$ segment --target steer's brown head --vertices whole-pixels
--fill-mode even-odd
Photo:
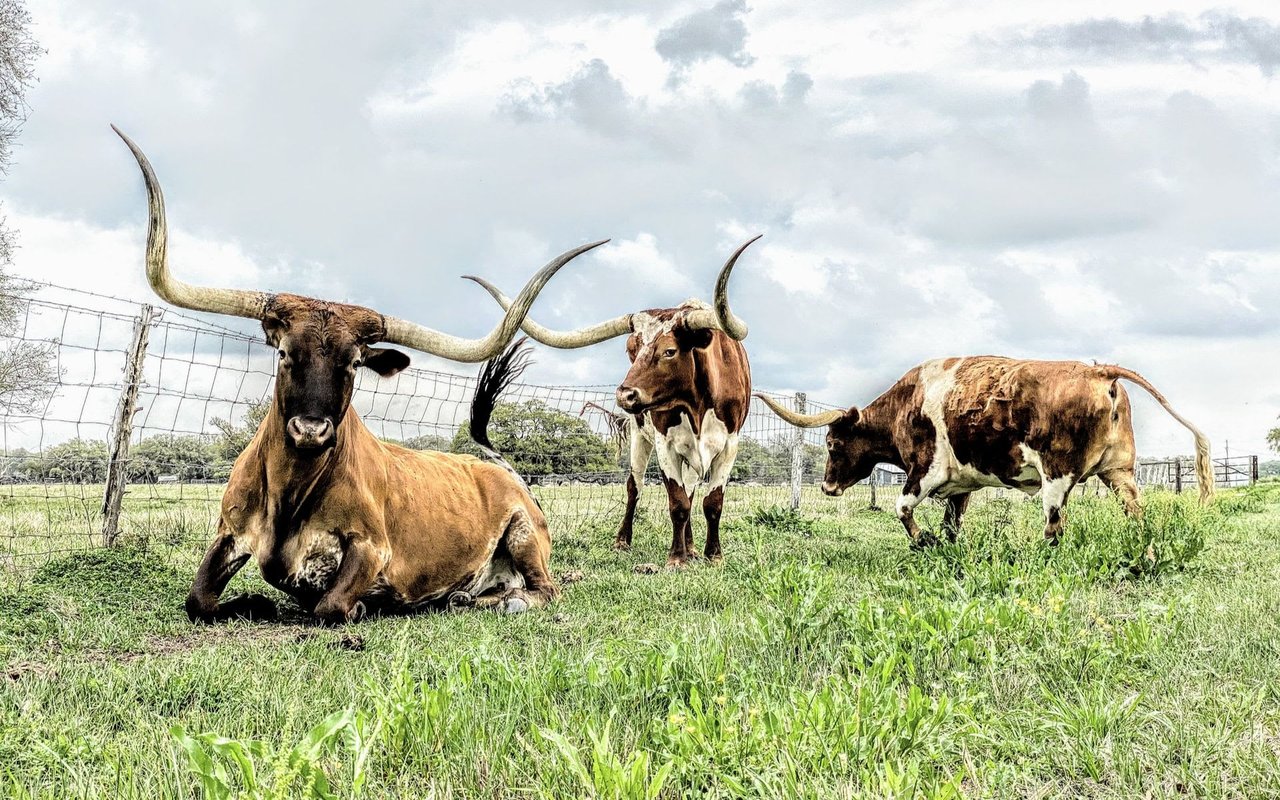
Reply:
[[[673,405],[694,390],[696,350],[709,347],[718,332],[739,341],[747,337],[747,325],[730,310],[727,294],[728,281],[736,262],[748,246],[761,237],[756,236],[740,246],[722,266],[715,288],[713,305],[691,299],[677,308],[645,311],[627,314],[584,328],[568,331],[551,330],[529,319],[523,320],[522,329],[534,340],[552,347],[567,349],[583,347],[620,336],[627,336],[627,350],[632,366],[616,392],[616,402],[623,411],[632,414]],[[481,285],[506,309],[513,308],[513,302],[495,286],[481,278],[465,276]]]
[[[870,476],[877,464],[884,460],[883,448],[879,446],[878,437],[863,422],[862,414],[856,406],[843,410],[836,409],[810,414],[799,413],[783,406],[767,395],[756,393],[755,396],[767,405],[780,417],[791,424],[803,428],[828,427],[826,439],[827,460],[822,487],[823,493],[837,497],[848,487]]]
[[[410,358],[400,351],[373,346],[380,342],[396,344],[456,361],[480,362],[499,354],[515,336],[534,299],[554,273],[579,254],[605,243],[600,241],[565,252],[539,270],[512,303],[500,323],[485,338],[464,339],[362,307],[292,295],[195,286],[171,277],[167,260],[167,226],[162,192],[150,163],[140,149],[124,134],[115,129],[131,150],[143,174],[148,197],[149,221],[145,270],[151,287],[163,299],[182,308],[261,320],[267,341],[280,352],[273,411],[263,423],[281,425],[290,448],[302,452],[321,452],[337,443],[338,429],[349,408],[357,369],[366,367],[386,377],[406,368]]]
[[[386,336],[382,315],[362,307],[319,301],[293,295],[275,295],[269,300],[262,322],[267,342],[279,351],[274,403],[285,430],[285,441],[298,451],[320,451],[337,443],[337,431],[350,405],[357,369],[368,368],[384,377],[392,376],[410,364],[409,356],[398,350],[372,346]]]
[[[648,410],[661,410],[676,403],[692,394],[697,371],[695,351],[710,346],[716,334],[714,329],[690,324],[687,318],[691,311],[712,311],[707,304],[691,300],[674,309],[653,310],[631,314],[633,332],[627,339],[627,353],[632,365],[616,392],[616,403],[625,412],[633,415]]]

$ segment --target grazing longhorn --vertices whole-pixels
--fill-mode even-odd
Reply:
[[[631,547],[635,512],[648,463],[655,449],[666,489],[673,534],[667,566],[680,567],[694,554],[691,511],[695,490],[706,485],[703,509],[707,527],[704,555],[714,562],[722,559],[719,528],[726,485],[738,450],[738,440],[750,403],[751,376],[747,355],[740,342],[747,334],[747,325],[728,308],[727,283],[738,258],[758,236],[740,246],[723,265],[716,284],[713,306],[691,299],[676,307],[633,312],[586,328],[566,332],[550,330],[526,318],[521,327],[532,339],[556,348],[579,348],[620,336],[627,336],[626,350],[632,366],[616,392],[616,403],[628,417],[631,473],[628,478],[626,510],[615,540],[615,548],[625,550]],[[483,286],[505,309],[513,308],[512,302],[494,286],[481,278],[466,276]]]
[[[499,392],[523,367],[515,348],[500,357],[541,288],[568,260],[605,242],[578,247],[552,260],[530,280],[497,327],[482,339],[461,339],[365,308],[293,295],[195,287],[171,278],[166,253],[167,230],[162,192],[152,168],[138,146],[117,130],[136,158],[146,186],[150,214],[145,268],[152,289],[163,299],[182,308],[260,319],[268,343],[279,351],[274,395],[268,414],[232,469],[215,538],[197,571],[185,608],[192,621],[275,616],[275,604],[259,594],[219,600],[229,580],[253,557],[266,580],[325,622],[342,623],[374,610],[409,610],[446,603],[482,606],[512,612],[543,605],[558,593],[546,567],[551,544],[546,520],[525,486],[487,443],[486,425]],[[471,432],[496,464],[468,456],[407,449],[378,440],[349,407],[357,369],[366,368],[387,377],[409,366],[409,356],[397,350],[373,346],[380,342],[398,344],[462,362],[492,359],[483,370],[472,406]]]
[[[1214,483],[1208,438],[1174,410],[1162,394],[1138,373],[1119,366],[981,356],[932,360],[915,367],[869,406],[802,415],[780,406],[765,395],[756,395],[788,423],[805,428],[827,426],[828,457],[822,490],[836,497],[847,487],[869,476],[877,463],[889,463],[906,470],[906,481],[896,511],[914,545],[935,544],[936,538],[918,527],[912,512],[923,499],[934,495],[948,500],[942,528],[953,542],[972,492],[983,487],[1008,487],[1042,495],[1046,539],[1056,544],[1063,527],[1063,508],[1073,487],[1094,474],[1117,493],[1130,517],[1141,513],[1134,473],[1136,457],[1130,402],[1121,380],[1128,380],[1149,392],[1175,419],[1193,433],[1196,447],[1196,470],[1202,502],[1211,499]]]

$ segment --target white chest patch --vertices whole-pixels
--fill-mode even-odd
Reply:
[[[710,408],[703,416],[700,433],[695,434],[689,417],[683,414],[680,424],[668,429],[665,434],[658,434],[647,413],[644,419],[645,433],[653,439],[660,469],[666,477],[676,481],[690,493],[705,482],[713,488],[725,485],[737,450],[738,435],[729,433],[725,425]]]

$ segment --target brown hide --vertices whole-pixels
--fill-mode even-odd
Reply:
[[[869,475],[877,462],[892,463],[908,471],[898,512],[914,541],[924,541],[911,515],[915,504],[931,494],[950,499],[946,523],[953,537],[970,493],[984,486],[1000,485],[1034,492],[1051,481],[1057,484],[1053,492],[1045,490],[1046,536],[1055,542],[1061,529],[1061,508],[1074,485],[1095,474],[1119,493],[1129,514],[1139,513],[1133,474],[1136,456],[1129,396],[1119,380],[1130,380],[1149,392],[1175,419],[1194,433],[1202,501],[1213,495],[1209,440],[1191,423],[1176,413],[1160,392],[1138,374],[1118,366],[980,356],[929,361],[911,370],[886,392],[863,409],[852,408],[829,425],[827,440],[829,454],[823,489],[833,495]]]
[[[532,523],[541,548],[549,553],[550,541],[543,515],[526,491],[501,467],[469,456],[412,450],[379,441],[350,410],[340,426],[337,445],[320,456],[303,461],[290,456],[281,435],[282,426],[272,411],[236,465],[222,503],[224,533],[257,559],[268,582],[310,607],[329,587],[324,560],[333,547],[358,540],[371,547],[381,565],[372,595],[363,599],[371,606],[402,607],[439,599],[460,588],[485,567],[516,513],[522,511]]]
[[[664,434],[687,414],[695,434],[700,433],[705,414],[710,409],[724,423],[729,433],[741,431],[749,408],[751,383],[750,366],[743,345],[721,331],[713,329],[689,331],[682,325],[682,316],[696,305],[685,305],[678,308],[649,310],[633,316],[637,319],[649,318],[655,322],[641,321],[627,340],[626,349],[632,364],[619,389],[620,401],[623,388],[634,388],[640,392],[643,405],[638,407],[622,405],[623,410],[638,417],[647,412],[659,433]],[[673,350],[674,358],[664,358],[664,353]]]

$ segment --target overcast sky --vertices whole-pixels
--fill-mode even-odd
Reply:
[[[8,220],[20,233],[17,273],[147,300],[141,265],[146,206],[137,167],[107,125],[115,122],[147,151],[167,194],[175,273],[190,280],[314,294],[363,304],[459,334],[481,335],[500,315],[480,288],[456,277],[477,271],[512,292],[552,254],[606,236],[614,243],[568,266],[534,306],[538,321],[561,328],[708,294],[723,258],[749,235],[765,234],[740,262],[731,290],[735,309],[752,327],[747,343],[757,387],[804,390],[827,402],[866,404],[919,360],[965,353],[1113,361],[1140,371],[1211,435],[1217,452],[1259,453],[1280,408],[1280,14],[1275,0],[1226,4],[1093,2],[622,2],[618,0],[395,3],[112,3],[34,0],[35,35],[48,50],[4,197]],[[621,341],[573,352],[540,352],[530,381],[548,383],[617,383],[627,368]],[[1151,401],[1136,399],[1140,452],[1189,452],[1190,438]]]

